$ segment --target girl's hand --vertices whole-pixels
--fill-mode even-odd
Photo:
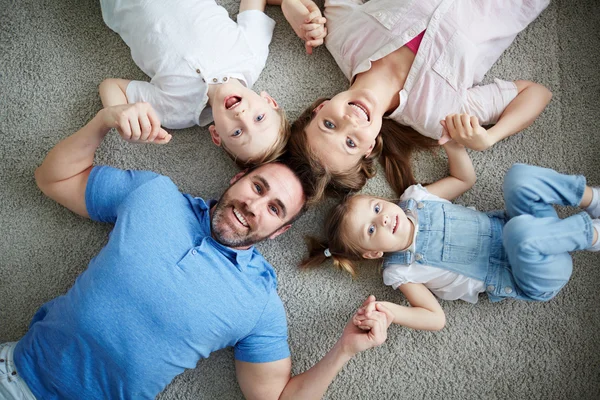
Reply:
[[[310,0],[283,0],[281,6],[283,12],[285,17],[299,38],[304,41],[307,54],[312,54],[312,48],[323,44],[323,40],[327,34],[327,30],[325,26],[326,20],[322,15],[320,10],[316,4]]]
[[[349,321],[344,329],[340,342],[345,352],[352,355],[368,349],[374,347],[381,345],[387,338],[387,330],[394,318],[392,313],[384,306],[380,304],[376,304],[374,296],[370,296],[363,304],[361,308],[365,307],[371,303],[375,304],[375,311],[373,311],[368,315],[371,317],[363,321],[364,328],[358,328],[354,323],[354,317]]]
[[[442,139],[449,137],[466,147],[471,149],[480,151],[485,150],[490,147],[493,143],[486,129],[479,124],[478,118],[467,114],[452,114],[447,116],[445,120],[439,121],[445,130],[439,143],[442,144]],[[448,141],[446,139],[444,143]]]
[[[147,103],[136,103],[113,106],[105,108],[101,111],[105,126],[116,129],[121,137],[126,141],[133,142],[164,144],[169,142],[172,136],[162,128],[159,119],[151,105]]]

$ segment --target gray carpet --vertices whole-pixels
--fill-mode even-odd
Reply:
[[[110,227],[84,220],[44,197],[34,184],[33,173],[51,147],[86,123],[101,106],[96,86],[106,77],[145,79],[144,74],[134,65],[122,40],[102,23],[98,2],[90,0],[0,0],[0,341],[17,340],[27,331],[29,321],[39,306],[66,291],[106,241]],[[600,398],[600,254],[575,253],[573,277],[561,293],[549,303],[504,302],[492,305],[484,296],[476,306],[461,302],[441,302],[447,314],[447,326],[439,333],[417,332],[392,325],[387,343],[350,361],[328,389],[326,399],[432,399],[587,399]],[[458,201],[484,210],[503,207],[500,189],[504,171],[514,162],[526,162],[586,175],[592,184],[600,185],[598,118],[600,114],[600,13],[595,0],[557,0],[521,34],[485,78],[532,79],[548,86],[554,94],[552,102],[532,127],[483,153],[471,152],[478,176],[478,184]],[[287,309],[294,373],[300,373],[316,362],[335,342],[350,314],[369,293],[390,301],[404,302],[400,293],[384,286],[376,268],[365,263],[357,280],[327,266],[307,273],[295,268],[304,253],[303,235],[319,231],[329,202],[306,214],[286,235],[259,247],[278,272],[280,294]],[[170,176],[185,191],[203,197],[218,197],[236,171],[232,162],[212,145],[207,129],[193,128],[175,132],[169,146],[129,145],[112,135],[97,152],[97,162],[126,168],[151,169]],[[347,84],[326,49],[320,48],[309,58],[276,6],[266,10],[277,22],[268,63],[254,89],[267,91],[275,97],[293,119],[317,96],[332,95]],[[237,399],[243,397],[235,380],[232,350],[225,348],[180,376],[158,398],[163,399]],[[446,164],[442,156],[419,155],[414,161],[418,179],[428,181],[444,176]],[[364,192],[390,196],[391,192],[380,175],[369,183]],[[225,1],[230,12],[237,12],[236,0]]]

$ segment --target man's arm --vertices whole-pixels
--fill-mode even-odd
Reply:
[[[125,140],[158,143],[167,143],[172,137],[160,127],[160,122],[149,104],[143,103],[111,107],[100,110],[95,117],[76,133],[58,143],[48,154],[41,165],[35,172],[36,183],[43,193],[67,208],[84,217],[89,217],[86,207],[85,194],[88,179],[93,163],[95,152],[111,128],[117,128]]]
[[[316,364],[304,373],[291,377],[291,358],[267,363],[249,363],[236,360],[236,368],[238,381],[246,399],[321,399],[333,379],[346,363],[357,353],[382,344],[387,339],[387,330],[393,319],[392,313],[379,303],[369,319],[362,324],[369,327],[368,331],[357,328],[351,320],[346,324],[342,336],[329,352]],[[374,301],[375,297],[371,296],[363,303],[363,307]]]

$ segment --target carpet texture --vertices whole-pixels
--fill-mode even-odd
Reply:
[[[51,147],[86,123],[101,106],[96,87],[105,77],[147,79],[130,58],[127,46],[102,21],[98,2],[90,0],[0,0],[0,341],[17,340],[26,332],[34,312],[45,302],[66,292],[105,242],[111,227],[82,219],[42,195],[34,183],[33,172]],[[476,305],[442,301],[448,324],[440,333],[419,332],[392,325],[385,345],[357,356],[347,364],[326,393],[326,399],[595,399],[600,397],[600,254],[582,252],[575,254],[572,279],[555,299],[547,303],[507,301],[492,305],[484,295]],[[538,81],[551,89],[554,95],[549,106],[531,127],[483,153],[470,152],[479,178],[474,188],[457,201],[483,210],[503,208],[501,185],[504,172],[515,162],[525,162],[587,176],[591,184],[600,185],[600,141],[598,132],[600,109],[600,11],[595,0],[556,0],[518,38],[486,76],[486,83],[495,77]],[[305,273],[296,267],[305,252],[303,236],[321,231],[323,217],[333,202],[326,202],[303,216],[287,234],[258,246],[278,272],[279,292],[287,311],[294,374],[302,372],[319,360],[337,339],[347,319],[369,293],[389,301],[404,303],[403,295],[383,285],[380,273],[372,263],[361,266],[357,280],[328,266]],[[175,132],[168,147],[124,144],[113,132],[97,151],[97,162],[124,168],[149,169],[170,176],[182,191],[207,198],[217,198],[237,170],[231,160],[211,143],[207,129],[196,127]],[[316,96],[332,95],[348,85],[326,48],[319,48],[309,57],[277,7],[268,7],[267,14],[277,21],[267,66],[253,89],[268,91],[294,119]],[[235,377],[232,351],[225,348],[178,377],[159,395],[158,399],[242,399]],[[417,179],[431,182],[447,173],[444,156],[423,154],[414,158]],[[387,196],[392,193],[380,174],[369,182],[363,192]],[[223,3],[233,16],[237,11],[237,0],[227,0]],[[561,209],[563,217],[573,211]]]

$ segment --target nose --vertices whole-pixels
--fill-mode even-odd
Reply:
[[[381,225],[385,227],[390,221],[390,217],[386,214],[382,214],[381,217]]]
[[[242,108],[235,114],[236,118],[240,119],[245,116],[246,110],[245,108]],[[241,104],[240,107],[243,107]]]
[[[263,197],[255,197],[257,198],[249,199],[246,203],[246,208],[249,213],[253,216],[257,215],[260,209],[265,207],[265,204],[267,200]]]
[[[345,114],[343,118],[344,118],[344,120],[348,122],[352,127],[356,129],[359,128],[359,125],[357,120],[355,116],[353,115],[351,115]]]

